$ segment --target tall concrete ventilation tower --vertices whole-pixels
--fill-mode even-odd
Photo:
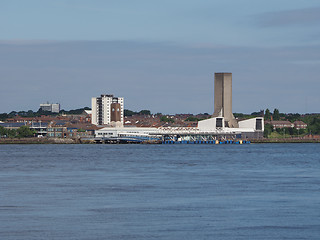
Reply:
[[[234,128],[238,128],[239,127],[237,122],[232,112],[232,73],[215,73],[214,90],[214,112],[213,117],[224,117],[226,127]]]

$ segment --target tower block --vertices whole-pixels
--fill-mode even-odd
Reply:
[[[238,128],[239,127],[237,122],[232,112],[232,73],[215,73],[214,88],[214,112],[213,117],[224,117],[226,127],[234,128]]]

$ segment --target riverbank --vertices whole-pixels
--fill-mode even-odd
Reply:
[[[283,138],[278,138],[268,139],[265,138],[261,139],[253,139],[252,138],[251,143],[320,143],[320,139],[301,139]]]
[[[96,143],[92,140],[83,140],[76,138],[0,138],[0,144],[93,144]],[[320,139],[300,139],[284,138],[280,139],[276,138],[272,138],[274,139],[250,139],[251,143],[257,143],[255,144],[266,143],[320,143]],[[147,141],[148,142],[143,142],[141,143],[148,144],[157,144],[161,143],[159,141],[155,142]]]
[[[91,141],[78,139],[74,138],[1,138],[0,140],[0,144],[86,144],[91,143]]]

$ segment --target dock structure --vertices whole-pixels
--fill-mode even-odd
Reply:
[[[100,137],[94,138],[94,142],[98,144],[158,144],[162,143],[162,140],[159,138],[151,137],[153,136],[147,137],[137,137],[139,136],[131,137],[124,137],[118,136],[120,137]]]
[[[95,137],[94,141],[97,143],[111,143],[109,144],[118,143],[159,143],[163,140],[162,139],[161,135],[153,134],[150,133],[157,133],[157,128],[148,128],[126,127],[117,128],[111,127],[107,127],[96,131]]]
[[[159,128],[159,131],[156,133],[151,133],[151,135],[154,134],[161,135],[163,141],[172,140],[179,142],[188,141],[196,142],[199,141],[205,141],[203,142],[209,141],[222,140],[231,139],[235,139],[240,136],[235,133],[230,132],[216,131],[201,131],[200,129],[196,128]]]
[[[248,143],[248,141],[243,139],[241,134],[234,132],[223,131],[219,129],[214,131],[202,131],[197,128],[164,128],[159,130],[157,134],[162,136],[162,143],[165,144],[212,144],[233,143],[237,143],[241,144],[244,143]]]

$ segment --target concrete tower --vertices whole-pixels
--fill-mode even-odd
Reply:
[[[239,127],[237,122],[233,115],[232,110],[232,73],[215,73],[214,90],[214,112],[213,117],[224,117],[226,127],[234,128],[238,128]]]

